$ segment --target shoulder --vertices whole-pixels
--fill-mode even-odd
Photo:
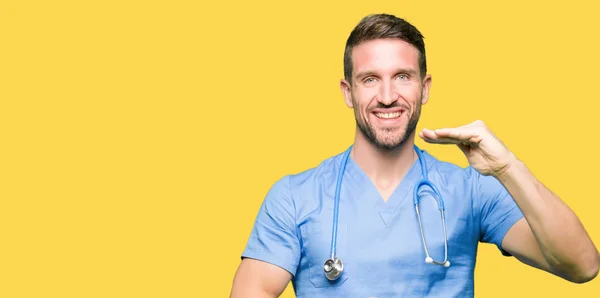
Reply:
[[[458,181],[471,182],[476,181],[480,178],[480,174],[469,165],[465,166],[461,166],[457,164],[448,161],[442,160],[435,156],[424,150],[423,151],[423,155],[427,163],[427,167],[429,174],[437,177],[444,182],[450,182],[455,183]]]
[[[482,175],[470,165],[464,166],[460,166],[451,162],[442,160],[425,151],[423,154],[428,163],[427,166],[430,179],[438,181],[443,185],[456,190],[461,190],[461,193],[474,199],[493,197],[504,194],[506,192],[503,186],[495,177]]]
[[[506,191],[502,184],[495,177],[483,175],[476,170],[470,165],[464,166],[460,166],[454,163],[442,160],[424,151],[424,155],[429,164],[428,169],[430,177],[432,176],[437,179],[442,183],[446,185],[452,185],[456,187],[461,187],[471,195],[472,197],[480,199],[480,198],[493,197],[499,195],[503,195]]]
[[[340,167],[343,153],[338,153],[321,161],[316,165],[300,172],[292,174],[286,176],[289,181],[290,188],[293,190],[301,190],[307,188],[311,188],[318,184],[335,178],[337,174],[337,169]]]
[[[286,174],[274,183],[269,192],[276,195],[288,197],[292,201],[313,189],[318,188],[331,183],[332,179],[336,179],[337,171],[341,163],[343,152],[341,153],[337,153],[321,161],[317,164],[300,172]]]

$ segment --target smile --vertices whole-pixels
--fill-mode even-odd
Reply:
[[[387,119],[391,119],[399,117],[401,114],[401,112],[395,112],[393,113],[375,113],[375,116],[379,118]]]

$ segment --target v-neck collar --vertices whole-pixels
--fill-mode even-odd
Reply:
[[[347,185],[349,185],[353,192],[358,195],[359,204],[366,207],[371,210],[375,209],[379,214],[384,224],[387,225],[391,220],[393,216],[407,197],[412,197],[413,189],[417,182],[423,178],[419,159],[415,160],[405,176],[394,190],[388,200],[384,201],[381,195],[372,181],[351,157],[348,159],[345,171],[346,179],[348,179]],[[432,167],[433,160],[426,151],[417,148],[417,150],[421,150],[423,159],[424,157],[428,170]]]

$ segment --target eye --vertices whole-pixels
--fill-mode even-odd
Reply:
[[[399,78],[401,80],[408,80],[409,78],[409,76],[405,74],[401,74],[396,77]]]
[[[362,81],[366,84],[371,84],[375,82],[376,80],[376,79],[372,77],[368,77],[366,78]]]

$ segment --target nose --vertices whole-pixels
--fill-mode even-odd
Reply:
[[[388,80],[385,80],[380,86],[380,93],[378,98],[379,102],[380,102],[385,105],[390,105],[396,101],[397,101],[399,97],[399,93],[397,92],[396,88],[393,83]]]

